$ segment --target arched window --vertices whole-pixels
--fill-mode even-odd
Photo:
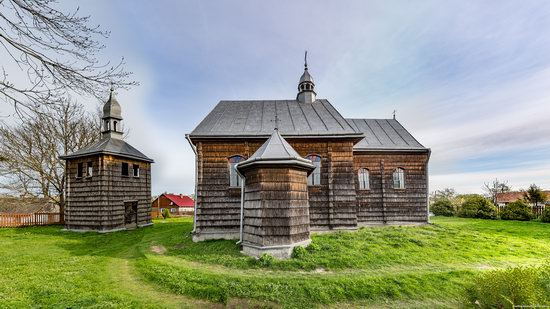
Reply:
[[[359,189],[362,190],[370,189],[369,174],[369,170],[365,168],[361,168],[360,170],[359,168],[358,175]]]
[[[315,167],[314,171],[308,176],[308,185],[313,186],[317,186],[321,184],[320,176],[321,162],[321,157],[317,155],[309,155],[305,158],[311,160]]]
[[[114,121],[114,131],[117,132],[117,121]]]
[[[230,187],[239,187],[241,184],[241,180],[236,171],[235,166],[240,162],[244,160],[244,157],[243,157],[239,155],[234,155],[236,156],[232,156],[228,159],[229,165],[230,185]]]
[[[393,173],[393,177],[394,189],[404,189],[405,187],[405,178],[404,169],[400,168],[396,168]]]

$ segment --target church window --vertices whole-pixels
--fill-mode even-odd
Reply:
[[[396,168],[393,173],[393,177],[394,189],[405,189],[405,178],[404,169],[400,168]]]
[[[122,163],[122,167],[121,174],[123,176],[129,176],[129,164],[127,163]]]
[[[135,164],[133,166],[133,176],[135,177],[139,177],[140,175],[140,170],[139,165]]]
[[[93,175],[93,163],[94,162],[90,161],[88,163],[87,161],[86,177],[92,177]]]
[[[320,177],[321,161],[321,157],[317,155],[309,155],[305,158],[311,160],[315,167],[314,171],[308,176],[308,185],[311,186],[319,186],[321,183]]]
[[[370,189],[369,176],[369,170],[365,168],[361,168],[360,170],[359,168],[358,175],[359,189],[362,190],[366,190]]]
[[[78,163],[77,166],[77,172],[76,177],[79,178],[83,177],[83,163]]]
[[[114,130],[116,133],[117,129],[117,121],[114,121]]]
[[[241,180],[239,176],[235,167],[236,167],[237,164],[245,159],[243,157],[239,155],[236,155],[229,158],[229,167],[230,183],[230,187],[237,187],[241,186]]]

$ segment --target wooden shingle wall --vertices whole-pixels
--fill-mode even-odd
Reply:
[[[426,163],[428,159],[428,153],[385,153],[375,152],[369,153],[359,152],[354,154],[354,173],[356,178],[360,168],[368,168],[370,177],[370,190],[360,190],[356,183],[358,209],[357,216],[360,224],[405,223],[427,223],[427,178]],[[405,169],[405,189],[394,189],[393,182],[393,171],[399,167]],[[382,170],[384,171],[382,180]]]
[[[308,240],[310,231],[307,183],[307,171],[290,168],[275,168],[255,167],[245,172],[246,177],[243,230],[243,241],[257,246],[264,246],[287,245]]]
[[[353,155],[352,151],[353,141],[340,140],[296,141],[288,140],[292,147],[301,155],[305,156],[311,154],[315,154],[321,156],[321,181],[320,186],[308,186],[310,201],[310,220],[312,230],[342,229],[355,228],[357,224],[356,210],[355,185],[354,187],[355,179],[353,173]]]
[[[202,239],[208,239],[207,233],[218,239],[222,235],[226,238],[238,238],[240,219],[240,188],[230,188],[229,183],[229,175],[228,158],[234,155],[240,155],[247,158],[251,155],[264,143],[266,139],[246,141],[214,140],[196,142],[198,159],[197,210],[196,235],[201,235]],[[357,223],[352,150],[353,142],[345,139],[320,140],[288,139],[289,144],[303,157],[312,154],[321,155],[321,186],[308,186],[310,206],[310,220],[312,229],[323,230],[334,228],[355,228]]]
[[[65,220],[67,229],[106,231],[125,228],[124,219],[125,209],[124,202],[137,202],[137,226],[151,224],[151,182],[150,163],[107,155],[96,155],[88,157],[67,160],[68,192],[65,213]],[[85,166],[88,161],[93,161],[93,177],[76,178],[78,162],[82,162]],[[122,176],[122,162],[129,163],[129,176]],[[132,168],[134,164],[139,165],[140,171],[139,177],[133,177]]]

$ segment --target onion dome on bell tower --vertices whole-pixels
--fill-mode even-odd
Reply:
[[[298,88],[297,101],[304,103],[313,103],[316,99],[316,93],[314,90],[315,85],[313,79],[308,70],[307,57],[307,52],[306,50],[304,61],[304,72],[301,77],[299,83]]]
[[[119,139],[122,139],[122,124],[121,107],[116,98],[114,93],[114,89],[112,86],[110,90],[110,95],[107,101],[103,106],[102,127],[102,136],[103,138],[107,137]]]

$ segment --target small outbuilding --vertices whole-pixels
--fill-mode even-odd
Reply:
[[[171,215],[175,216],[179,216],[192,215],[194,211],[194,201],[191,197],[181,194],[164,193],[159,196],[153,200],[152,205],[152,217],[157,218],[161,217],[164,209],[168,209]]]
[[[67,230],[108,232],[146,226],[151,225],[151,165],[154,161],[124,141],[123,137],[121,108],[111,88],[110,96],[103,108],[101,139],[97,142],[73,153],[61,156],[66,162],[66,204],[64,212],[65,220],[65,226]]]

